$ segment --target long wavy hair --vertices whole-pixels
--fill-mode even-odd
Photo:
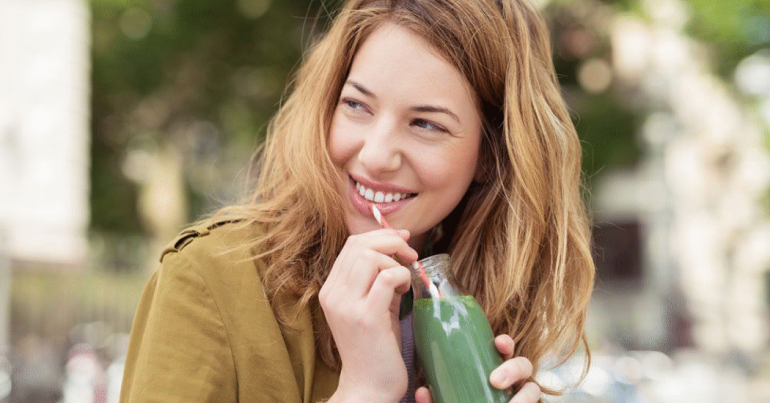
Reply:
[[[484,128],[480,154],[484,177],[472,184],[459,206],[443,221],[444,239],[439,244],[453,256],[453,274],[465,291],[473,294],[486,313],[495,334],[507,333],[516,341],[515,354],[529,358],[537,369],[544,358],[555,356],[566,361],[583,343],[588,349],[584,332],[586,310],[593,287],[594,267],[589,248],[590,238],[589,219],[581,197],[580,143],[563,100],[553,66],[548,31],[537,10],[523,0],[350,0],[339,10],[325,35],[310,48],[292,83],[289,93],[268,127],[266,140],[260,148],[253,192],[242,204],[220,211],[215,217],[238,217],[241,225],[261,227],[246,247],[259,252],[253,256],[266,262],[263,278],[268,298],[292,294],[301,306],[317,308],[317,295],[348,235],[341,208],[341,197],[335,187],[336,172],[326,145],[333,113],[356,51],[371,32],[385,22],[396,23],[424,37],[438,54],[458,69],[477,93]],[[324,322],[317,332],[317,349],[324,363],[339,369],[340,362],[329,327]]]

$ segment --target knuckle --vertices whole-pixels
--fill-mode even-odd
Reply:
[[[533,373],[533,365],[530,360],[524,357],[519,357],[519,361],[522,368],[526,377],[530,377]]]
[[[390,288],[394,288],[402,284],[409,274],[408,275],[408,270],[400,266],[384,269],[378,275],[378,280],[382,282],[383,285]]]
[[[517,357],[511,360],[512,368],[516,375],[518,379],[523,379],[528,378],[532,375],[533,369],[531,362],[527,359],[523,357]]]
[[[393,286],[396,281],[395,275],[394,275],[393,271],[388,269],[389,270],[384,270],[379,273],[378,276],[378,280],[380,280],[383,285],[389,286]]]
[[[360,234],[354,234],[356,235],[351,235],[347,238],[346,242],[346,246],[350,246],[353,247],[361,245],[363,241],[362,239],[362,235]]]
[[[361,253],[362,257],[368,260],[375,260],[377,257],[378,253],[371,249],[363,249]]]
[[[326,316],[333,316],[337,315],[337,311],[336,305],[332,299],[328,298],[321,302],[321,307],[324,312]]]
[[[350,235],[345,241],[343,247],[350,247],[355,241],[355,239],[356,235]]]
[[[362,315],[354,313],[350,315],[348,319],[353,327],[364,330],[368,329],[372,327],[372,323],[370,315]]]
[[[328,305],[329,303],[329,292],[327,288],[323,287],[322,287],[318,295],[319,302],[322,307]]]
[[[408,284],[411,278],[411,274],[409,270],[402,266],[398,266],[393,269],[394,273],[394,275],[397,279],[397,285]]]

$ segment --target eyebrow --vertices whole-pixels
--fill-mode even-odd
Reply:
[[[449,116],[460,124],[461,122],[458,116],[449,109],[445,107],[441,106],[429,105],[418,105],[410,108],[410,110],[417,112],[432,113],[443,113]],[[351,80],[347,80],[345,85],[350,85],[366,96],[376,99],[377,98],[375,94],[360,83]]]
[[[361,84],[351,80],[349,80],[345,83],[352,86],[360,92],[367,96],[371,97],[376,99],[376,95]]]
[[[411,108],[413,110],[418,112],[437,113],[442,113],[446,114],[452,118],[459,123],[461,123],[459,117],[449,109],[445,107],[429,105],[419,105]]]

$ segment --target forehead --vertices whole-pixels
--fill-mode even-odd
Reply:
[[[364,40],[353,59],[348,78],[357,82],[361,82],[375,92],[381,91],[398,92],[397,90],[408,90],[412,95],[428,96],[476,105],[476,94],[461,72],[440,55],[426,39],[409,29],[393,23],[387,22],[374,29]]]

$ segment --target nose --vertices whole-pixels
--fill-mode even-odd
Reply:
[[[373,131],[367,134],[364,140],[363,145],[358,154],[358,161],[373,175],[396,171],[401,165],[402,153],[398,133],[395,125],[383,122],[375,127]]]

